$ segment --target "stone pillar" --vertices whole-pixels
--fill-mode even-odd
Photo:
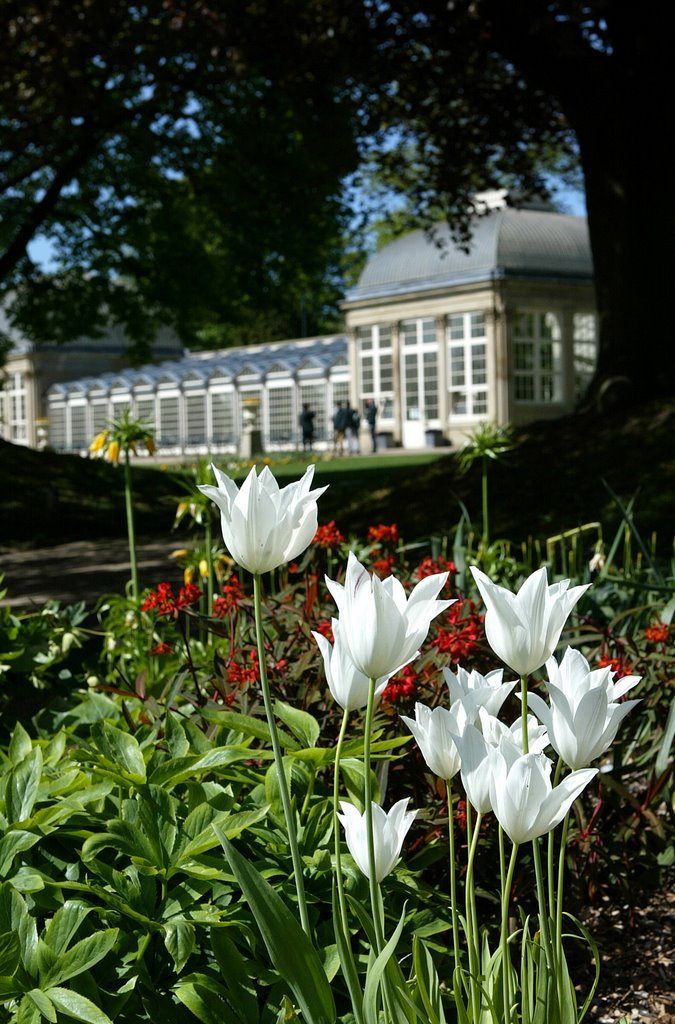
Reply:
[[[403,429],[403,410],[402,397],[401,364],[399,324],[396,320],[390,324],[391,336],[392,360],[393,395],[393,416],[394,420],[393,439],[394,444],[399,447],[402,443]]]

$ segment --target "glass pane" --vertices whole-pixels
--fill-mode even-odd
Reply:
[[[485,337],[485,314],[482,312],[478,312],[470,314],[471,336],[472,338],[477,337]]]
[[[205,441],[206,427],[206,397],[204,393],[197,395],[189,395],[185,397],[186,421],[186,439],[188,443],[202,443]]]
[[[212,440],[217,443],[233,443],[235,439],[234,426],[234,394],[230,392],[211,392]]]
[[[516,370],[534,370],[534,347],[532,343],[524,342],[517,342],[514,346],[514,365]]]
[[[452,346],[450,354],[450,378],[451,386],[463,386],[465,383],[465,358],[464,347]]]
[[[471,358],[472,384],[483,384],[487,382],[486,347],[485,343],[474,343],[471,348]]]
[[[438,417],[438,385],[437,362],[437,354],[435,350],[433,351],[427,351],[423,353],[424,393],[425,414],[428,419],[434,419]]]
[[[273,388],[268,391],[269,435],[270,442],[279,443],[290,443],[293,439],[296,432],[292,416],[292,388]]]
[[[517,400],[524,401],[532,401],[534,398],[534,379],[530,376],[517,376],[515,379],[515,396]]]
[[[456,415],[466,415],[468,411],[467,394],[465,391],[454,391],[451,396],[451,405],[452,413]]]
[[[452,340],[459,340],[464,338],[464,315],[460,314],[453,314],[448,317],[447,325],[448,337]]]
[[[476,415],[486,415],[488,410],[487,393],[486,391],[476,391],[473,395],[473,413]]]

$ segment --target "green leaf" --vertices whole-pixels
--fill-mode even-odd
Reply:
[[[87,1024],[112,1024],[110,1018],[90,1000],[76,992],[59,987],[49,988],[49,995],[52,1002],[59,1012]]]
[[[171,862],[171,855],[174,849],[177,831],[176,818],[176,801],[169,793],[159,787],[151,785],[140,790],[138,797],[138,823],[142,828],[156,852],[156,866],[168,867]]]
[[[269,809],[268,805],[264,805],[252,811],[246,811],[233,814],[226,812],[216,816],[210,825],[182,848],[175,862],[175,866],[184,864],[193,858],[217,846],[219,841],[214,831],[214,825],[221,829],[229,839],[235,838],[252,825],[264,819],[267,815]]]
[[[316,719],[310,714],[277,699],[274,706],[275,714],[280,720],[300,741],[306,749],[315,747],[320,735],[320,726]]]
[[[669,764],[671,748],[675,739],[675,700],[672,702],[655,764],[655,773],[658,778],[667,770]]]
[[[189,922],[183,919],[175,919],[162,926],[165,946],[174,962],[175,968],[178,973],[182,970],[195,948],[196,943],[194,926]]]
[[[263,740],[267,746],[271,741],[269,727],[264,720],[226,709],[211,710],[203,709],[200,714],[205,720],[213,722],[239,733]],[[290,749],[298,749],[298,742],[283,731],[279,731],[278,735],[281,746]]]
[[[41,989],[34,989],[26,993],[26,998],[31,1001],[38,1010],[40,1014],[53,1024],[56,1024],[57,1016],[55,1008],[49,997]]]
[[[105,957],[115,944],[118,934],[118,928],[98,932],[78,942],[58,958],[52,967],[41,980],[42,986],[48,988],[70,979],[88,970]]]
[[[41,1020],[41,1015],[39,1010],[31,999],[26,994],[21,1000],[16,1018],[16,1024],[38,1024]]]
[[[197,1019],[202,1024],[258,1024],[258,1011],[256,1003],[254,1016],[246,1017],[237,1012],[231,1004],[223,987],[211,978],[204,975],[191,975],[172,990],[180,1001]]]
[[[14,931],[0,935],[0,976],[10,976],[14,973],[18,966],[20,961],[20,945],[18,936]]]
[[[68,900],[62,907],[58,909],[45,928],[44,941],[57,956],[65,951],[82,923],[93,909],[91,905],[75,900]]]
[[[253,913],[273,964],[280,976],[290,988],[308,1024],[334,1024],[336,1015],[332,993],[320,959],[315,949],[280,896],[248,861],[237,852],[221,831],[217,831],[231,868]]]
[[[401,934],[405,920],[405,905],[398,924],[391,937],[375,960],[369,965],[366,978],[363,1006],[364,1017],[366,1024],[378,1024],[379,1020],[378,1005],[378,996],[388,962],[393,956]]]
[[[259,1016],[257,995],[254,987],[254,983],[249,975],[248,964],[233,941],[229,937],[225,928],[211,928],[211,945],[224,983],[227,987],[229,995],[234,997],[234,1004],[244,1020],[258,1023]],[[253,965],[253,977],[257,974]]]
[[[17,853],[27,850],[37,843],[40,837],[36,834],[19,829],[8,832],[0,841],[0,876],[8,878],[13,860]]]
[[[129,733],[116,728],[107,722],[95,724],[92,729],[92,736],[99,750],[108,761],[120,768],[131,777],[136,784],[144,782],[146,778],[146,768],[143,753],[137,740]]]
[[[414,934],[413,941],[413,960],[418,991],[429,1020],[429,1024],[445,1024],[445,1017],[440,992],[440,988],[438,976],[431,954],[425,943],[420,940],[418,936]]]
[[[5,882],[0,887],[0,934],[15,932],[18,937],[22,963],[26,971],[31,975],[37,975],[37,953],[38,939],[35,919],[30,912],[26,903],[10,882]]]
[[[8,750],[9,760],[12,765],[16,766],[28,756],[32,749],[32,742],[29,734],[21,724],[17,723],[14,728]]]
[[[7,820],[11,823],[17,823],[26,820],[31,814],[37,795],[41,777],[43,764],[42,750],[36,746],[10,773],[6,783],[5,795]]]

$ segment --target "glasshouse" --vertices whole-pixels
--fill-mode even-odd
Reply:
[[[364,431],[366,402],[375,405],[380,446],[414,448],[463,443],[467,434],[482,421],[518,424],[571,412],[591,377],[597,352],[592,264],[586,219],[539,208],[510,208],[500,192],[485,198],[485,214],[476,220],[469,249],[458,245],[443,224],[432,234],[414,230],[376,252],[342,303],[346,334],[179,355],[138,369],[117,369],[41,384],[42,427],[54,449],[85,452],[92,437],[125,410],[154,426],[160,454],[293,449],[301,443],[299,416],[304,404],[314,413],[314,442],[318,450],[332,445],[332,416],[338,403],[349,403],[361,414]],[[18,381],[15,372],[12,387],[41,388],[37,374]]]

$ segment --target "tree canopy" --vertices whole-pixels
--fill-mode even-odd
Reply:
[[[662,3],[643,13],[607,0],[524,0],[516,5],[497,0],[261,0],[161,0],[103,5],[94,0],[0,0],[0,42],[5,56],[0,95],[0,280],[16,294],[15,315],[38,335],[64,336],[86,326],[102,310],[126,322],[133,337],[147,341],[159,321],[174,322],[188,341],[297,335],[302,319],[310,331],[329,323],[340,293],[345,231],[354,218],[343,182],[362,168],[373,168],[384,189],[402,192],[417,226],[447,217],[458,239],[468,243],[475,192],[505,185],[524,195],[546,192],[546,170],[583,167],[600,323],[599,380],[625,378],[635,396],[673,391],[675,348],[660,296],[666,283],[673,200],[667,189],[654,196],[653,178],[673,175],[669,126],[667,37],[658,17]],[[39,232],[56,240],[63,272],[48,278],[30,266],[25,245]]]

